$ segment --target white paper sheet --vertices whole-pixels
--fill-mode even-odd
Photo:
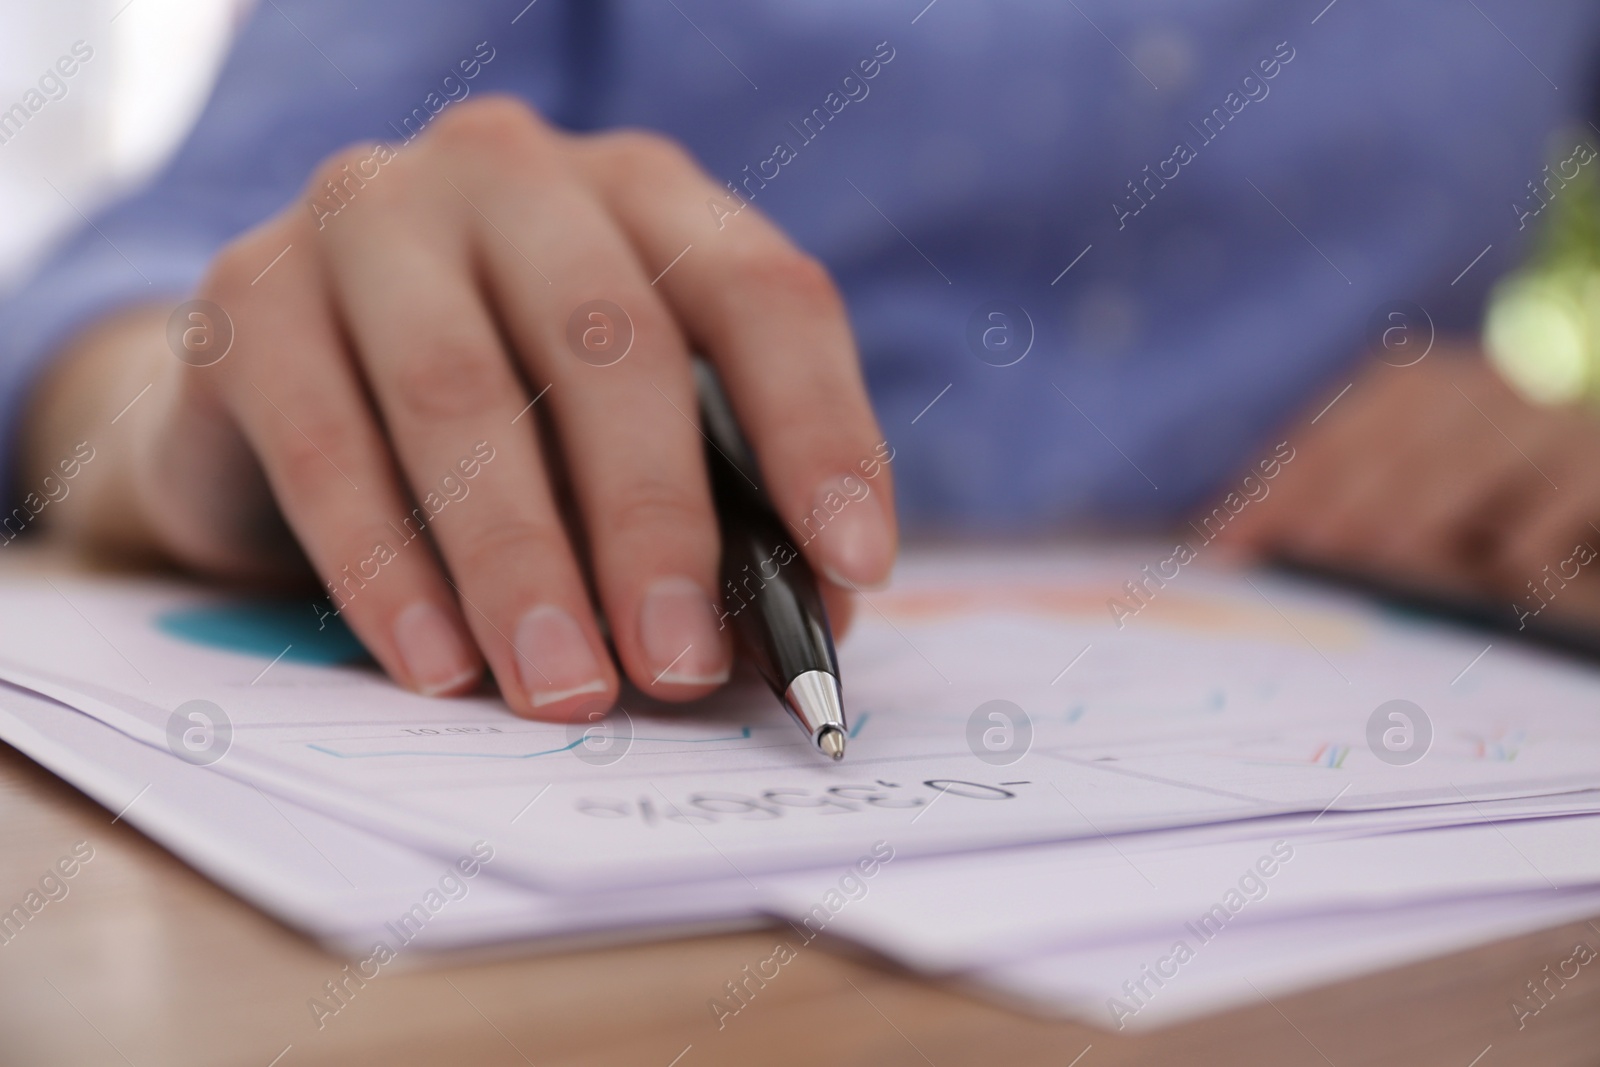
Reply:
[[[1177,1023],[1202,1014],[1250,1005],[1381,969],[1394,967],[1600,915],[1600,890],[1560,892],[1547,890],[1302,917],[1288,922],[1245,921],[1205,944],[1185,933],[1192,954],[1183,962],[1175,949],[1179,937],[1148,937],[1077,949],[960,976],[965,984],[1030,1005],[1035,1011],[1071,1017],[1104,1029],[1140,1032]],[[1528,1010],[1537,1009],[1540,1002],[1516,989],[1508,989],[1507,1018],[1516,1018],[1509,1002],[1520,999]],[[1600,947],[1600,931],[1585,931],[1580,937],[1592,952]],[[1568,955],[1564,953],[1546,962],[1558,967]]]
[[[583,739],[565,728],[515,720],[490,698],[436,702],[400,693],[370,670],[297,664],[294,653],[225,651],[194,643],[207,615],[238,610],[213,594],[174,584],[6,580],[0,590],[10,609],[0,621],[0,675],[73,704],[145,743],[163,744],[172,711],[192,698],[215,701],[234,722],[234,745],[217,770],[446,858],[465,840],[492,840],[501,875],[564,891],[655,881],[723,878],[847,863],[879,839],[912,856],[1299,812],[1439,803],[1600,787],[1600,680],[1593,669],[1510,647],[1484,652],[1479,639],[1266,578],[1187,570],[1119,628],[1105,604],[1141,572],[1126,555],[1060,554],[1009,561],[929,554],[906,563],[894,590],[871,595],[840,655],[856,734],[842,766],[819,761],[765,691],[737,687],[691,710],[624,700],[634,740],[623,758],[607,765],[581,758]],[[1399,696],[1420,703],[1434,724],[1429,754],[1409,767],[1384,764],[1366,748],[1367,722],[1377,705]],[[1020,704],[1032,721],[1032,751],[1011,766],[985,764],[969,749],[969,721],[980,704],[999,697]]]
[[[1565,890],[1600,886],[1600,815],[1591,814],[1358,837],[1306,836],[1287,827],[1276,837],[1181,844],[1182,834],[1105,838],[1100,848],[1008,850],[962,858],[938,858],[882,871],[861,899],[825,919],[830,931],[872,946],[923,971],[962,971],[1040,955],[1061,947],[1150,936],[1198,936],[1227,930],[1241,915],[1260,920],[1540,889]],[[786,914],[798,920],[816,900],[808,885],[784,886],[774,890]]]
[[[859,929],[856,916],[871,918],[890,870],[947,906],[942,912],[922,911],[926,930],[967,919],[947,893],[944,861],[903,859],[880,865],[873,877],[846,883],[838,867],[763,879],[760,891],[742,879],[608,895],[552,896],[498,878],[491,860],[473,877],[440,882],[451,869],[435,859],[137,742],[66,706],[0,684],[0,736],[72,782],[211,877],[273,914],[353,956],[372,974],[375,943],[392,947],[399,967],[427,961],[427,951],[533,937],[565,944],[577,939],[642,937],[749,925],[761,909],[790,916],[798,937],[815,928],[846,937]],[[1079,944],[966,972],[959,979],[1045,1013],[1072,1015],[1096,1025],[1144,1029],[1209,1011],[1600,912],[1600,893],[1546,890],[1274,919],[1270,911],[1247,906],[1208,942],[1180,928],[1198,950],[1177,976],[1158,987],[1139,969],[1171,956],[1170,931],[1118,934],[1097,928]],[[1121,837],[1117,846],[1148,871],[1205,845],[1259,847],[1279,832],[1323,840],[1433,819],[1527,817],[1569,810],[1594,810],[1594,793],[1384,812],[1328,813],[1307,827],[1305,818],[1283,818]],[[1093,854],[1098,840],[976,858],[992,865],[1050,853],[1058,864]],[[867,895],[844,903],[821,925],[808,909],[860,884]],[[1138,998],[1120,988],[1125,980],[1144,983]],[[441,889],[443,902],[428,912],[428,893]],[[1071,907],[1088,907],[1093,899],[1073,892]],[[865,940],[894,951],[884,937]]]
[[[498,877],[492,856],[469,877],[452,862],[401,845],[139,742],[63,705],[0,683],[0,738],[70,782],[215,881],[283,921],[336,948],[365,953],[376,942],[432,950],[535,938],[573,938],[596,933],[636,937],[674,931],[738,928],[764,922],[750,886],[738,881],[697,885],[690,891],[655,888],[630,894],[551,896]],[[480,859],[470,840],[461,840],[457,858]]]

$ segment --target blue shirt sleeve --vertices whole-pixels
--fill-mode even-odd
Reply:
[[[442,5],[428,0],[276,1],[260,5],[241,32],[206,108],[178,154],[141,193],[108,207],[54,253],[24,285],[0,305],[0,504],[9,505],[27,490],[14,482],[18,428],[32,387],[48,360],[86,326],[122,307],[180,301],[198,282],[209,260],[228,240],[283,208],[301,191],[314,165],[341,146],[360,141],[404,142],[444,107],[486,90],[514,92],[550,115],[571,107],[561,90],[576,50],[564,45],[585,27],[560,0],[545,0],[516,17],[523,3],[465,0]]]

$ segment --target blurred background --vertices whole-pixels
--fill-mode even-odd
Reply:
[[[197,116],[233,34],[258,0],[0,0],[0,219],[0,297],[13,288],[39,257],[103,203],[147,178],[171,154]],[[1584,165],[1531,224],[1538,235],[1534,251],[1518,271],[1499,282],[1485,317],[1484,342],[1496,366],[1527,398],[1544,403],[1583,401],[1600,407],[1600,167]],[[87,53],[72,76],[45,86],[49,121],[4,124],[4,113],[40,87],[62,57]],[[1551,156],[1551,172],[1570,162],[1571,147],[1580,141],[1600,150],[1600,128],[1589,126],[1556,137],[1551,144],[1567,150]]]
[[[1600,408],[1600,179],[1595,166],[1581,166],[1575,179],[1563,181],[1561,175],[1570,173],[1573,145],[1600,146],[1600,128],[1579,129],[1565,144],[1568,150],[1550,161],[1549,169],[1555,176],[1549,202],[1538,218],[1537,242],[1523,267],[1500,282],[1494,290],[1485,317],[1484,342],[1497,368],[1528,398],[1543,403],[1586,402]]]
[[[199,112],[235,28],[253,5],[252,0],[0,0],[0,219],[0,294],[11,290],[41,254],[108,199],[146,178],[174,149]],[[5,112],[31,92],[45,96],[49,121],[3,122]],[[75,74],[57,81],[50,76],[64,55],[77,59]]]

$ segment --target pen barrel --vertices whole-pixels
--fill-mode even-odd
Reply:
[[[765,497],[714,445],[706,450],[722,540],[722,625],[732,625],[740,647],[780,696],[797,677],[810,671],[825,671],[837,677],[837,665],[826,613],[813,572]]]

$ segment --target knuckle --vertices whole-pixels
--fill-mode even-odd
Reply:
[[[505,361],[495,352],[480,344],[458,341],[443,341],[422,347],[403,357],[395,373],[394,389],[397,400],[407,415],[425,419],[445,419],[484,413],[503,406],[514,394],[514,382]]]
[[[340,214],[349,206],[361,213],[371,211],[371,201],[404,194],[407,184],[400,178],[377,179],[398,156],[393,148],[381,142],[350,144],[328,156],[314,168],[303,194],[304,203],[297,206],[295,217],[305,224],[316,223],[312,229],[320,231],[327,227],[329,218]],[[392,172],[404,171],[403,164],[393,164]]]
[[[463,102],[446,110],[430,127],[430,140],[449,151],[463,150],[473,152],[494,151],[537,143],[553,137],[554,132],[532,107],[512,95],[492,94]]]
[[[619,161],[647,172],[670,168],[697,168],[687,150],[674,139],[649,130],[630,128],[606,134],[601,140],[602,145]]]
[[[844,305],[836,285],[826,268],[816,258],[794,251],[761,251],[734,258],[727,268],[727,282],[730,289],[753,301],[776,301],[782,306],[796,307],[803,312],[820,316],[842,316]]]
[[[290,220],[281,217],[263,224],[233,239],[214,255],[198,288],[200,295],[224,304],[226,297],[238,298],[250,293],[252,284],[292,238]]]
[[[297,492],[316,492],[320,487],[348,486],[342,473],[353,466],[358,444],[358,430],[353,419],[319,408],[292,408],[279,400],[279,405],[285,412],[292,411],[293,425],[277,413],[269,410],[264,416],[269,426],[274,426],[272,465],[276,467],[282,484]]]
[[[223,247],[213,258],[198,289],[202,296],[225,303],[228,296],[246,291],[254,275],[250,269],[254,259],[248,239],[240,238]]]
[[[706,506],[697,496],[660,481],[648,481],[627,486],[613,499],[601,505],[602,518],[601,525],[615,537],[625,539],[641,539],[658,545],[664,534],[690,530],[711,529],[712,521]]]
[[[307,198],[313,200],[326,195],[331,190],[350,190],[353,184],[359,184],[375,176],[377,172],[373,168],[375,146],[371,143],[347,145],[327,156],[313,169],[306,191]]]
[[[497,575],[526,572],[531,561],[534,566],[547,569],[567,559],[569,553],[561,529],[551,523],[524,519],[496,523],[461,533],[458,550],[449,554],[457,561],[463,581],[488,579],[498,581]]]

